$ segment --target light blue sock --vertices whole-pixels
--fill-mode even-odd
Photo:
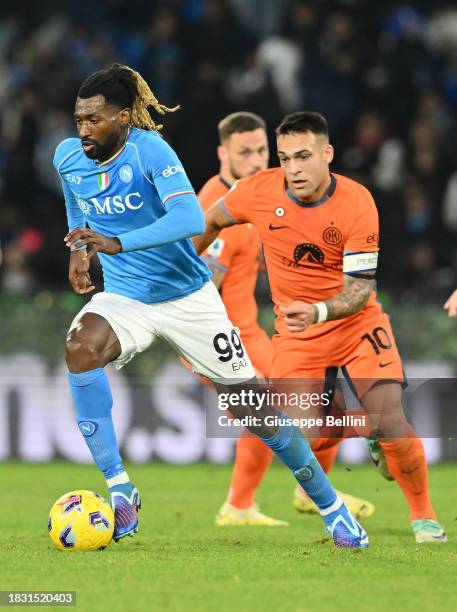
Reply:
[[[286,464],[293,473],[299,484],[321,510],[328,508],[334,504],[337,499],[336,493],[327,476],[316,459],[307,440],[299,429],[291,425],[281,425],[272,438],[261,438],[275,453],[282,462]]]
[[[103,473],[106,479],[113,478],[125,471],[119,452],[111,414],[113,401],[109,382],[104,369],[98,368],[82,373],[68,373],[68,377],[72,395],[76,410],[76,419],[81,432],[96,464]]]

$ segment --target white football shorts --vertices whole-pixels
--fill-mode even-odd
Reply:
[[[202,288],[185,297],[171,301],[154,304],[147,304],[118,294],[102,292],[94,295],[73,320],[70,329],[76,326],[79,319],[86,313],[94,313],[107,320],[119,340],[122,350],[120,356],[112,362],[118,370],[137,354],[147,349],[157,336],[166,340],[177,353],[185,358],[192,366],[195,372],[223,384],[233,384],[255,378],[255,371],[241,341],[239,329],[233,326],[228,317],[224,304],[213,282],[209,280]]]

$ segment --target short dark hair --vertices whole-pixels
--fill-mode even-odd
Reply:
[[[301,112],[296,112],[288,115],[283,118],[280,124],[276,129],[276,136],[285,135],[293,133],[303,133],[310,132],[328,137],[329,134],[327,122],[324,116],[319,113],[310,111],[303,111]]]
[[[230,114],[221,120],[218,125],[218,130],[220,142],[222,143],[235,133],[241,133],[258,129],[263,129],[266,133],[266,123],[260,116],[253,113],[241,111]]]

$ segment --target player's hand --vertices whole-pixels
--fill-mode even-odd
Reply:
[[[457,315],[457,288],[451,295],[445,303],[443,308],[448,311],[448,315],[451,317],[456,317]]]
[[[75,293],[84,294],[94,291],[95,287],[92,283],[89,272],[90,261],[85,250],[81,250],[71,254],[69,268],[69,281]]]
[[[76,228],[67,234],[64,239],[65,242],[72,252],[76,251],[83,246],[88,246],[87,254],[88,260],[97,252],[113,255],[120,253],[122,249],[121,243],[118,238],[111,238],[98,233],[88,228]]]
[[[317,310],[314,305],[299,301],[294,301],[286,307],[280,306],[279,309],[284,315],[284,320],[290,332],[300,332],[304,331],[314,323],[316,322],[317,316]]]

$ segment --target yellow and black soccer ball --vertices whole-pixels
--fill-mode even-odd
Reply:
[[[96,493],[88,490],[74,490],[63,495],[54,503],[50,511],[48,522],[48,532],[53,543],[60,551],[88,551],[101,550],[107,547],[111,541],[114,529],[114,515],[109,503],[102,497]]]

